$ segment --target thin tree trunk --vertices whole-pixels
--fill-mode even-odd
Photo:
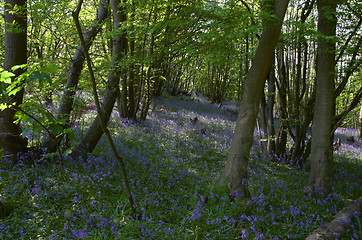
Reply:
[[[123,68],[122,75],[121,86],[122,84],[121,94],[118,98],[118,101],[120,104],[119,110],[121,117],[131,119],[136,121],[137,119],[138,102],[136,98],[135,87],[136,81],[136,66],[132,61],[127,67]],[[122,52],[125,57],[129,56],[132,60],[134,58],[135,50],[135,38],[131,36],[124,32],[122,34]],[[133,0],[132,2],[132,10],[130,18],[131,22],[135,21],[134,20],[135,8]],[[124,9],[121,13],[122,18],[121,20],[122,22],[127,20],[128,16],[127,12]],[[133,31],[133,25],[131,31]],[[123,2],[126,3],[126,0]]]
[[[124,118],[130,118],[128,102],[128,86],[127,81],[128,83],[128,77],[129,67],[127,66],[128,67],[123,67],[121,73],[121,84],[122,88],[121,89],[121,93],[119,97],[120,109],[121,109],[120,116]],[[122,32],[120,36],[120,44],[121,44],[120,48],[120,52],[124,58],[127,57],[128,53],[128,41],[127,34],[126,32]],[[127,21],[127,14],[124,9],[119,13],[120,21],[120,22],[124,22]],[[124,0],[125,2],[128,0]]]
[[[252,66],[246,77],[245,90],[239,111],[237,122],[226,165],[222,174],[215,184],[217,186],[226,186],[233,195],[235,191],[243,193],[243,198],[250,198],[250,194],[247,181],[248,175],[248,168],[250,149],[253,142],[253,136],[258,110],[258,105],[262,96],[262,90],[270,68],[274,55],[274,50],[279,37],[283,20],[289,1],[287,0],[275,0],[273,13],[277,16],[277,20],[273,23],[268,24],[268,28],[264,30],[260,38],[258,47],[254,57]]]
[[[305,151],[305,143],[306,135],[305,126],[309,124],[302,121],[306,118],[302,113],[302,102],[305,91],[306,85],[306,73],[307,55],[308,53],[306,47],[307,46],[305,37],[299,33],[297,41],[296,59],[296,63],[297,61],[295,72],[296,72],[294,90],[294,98],[293,105],[295,124],[295,129],[293,149],[291,159],[299,161],[303,155]],[[302,10],[300,22],[301,25],[305,24],[306,20],[310,14],[313,8],[315,0],[306,1]],[[303,52],[303,47],[305,48]]]
[[[108,75],[108,81],[106,90],[105,95],[103,99],[101,108],[102,114],[104,118],[104,124],[107,125],[117,97],[119,93],[119,83],[121,72],[119,68],[117,67],[123,56],[121,51],[122,47],[122,36],[118,35],[113,37],[113,45],[112,56],[111,69]],[[73,150],[73,156],[81,156],[85,157],[87,152],[88,153],[92,152],[101,137],[103,133],[99,120],[99,116],[97,116],[88,130],[85,136]],[[126,21],[122,16],[122,11],[125,10],[119,7],[121,0],[112,0],[111,3],[113,11],[114,27],[115,32],[119,27],[122,21],[122,20]]]
[[[332,118],[334,114],[334,79],[335,57],[335,44],[333,38],[336,33],[336,18],[335,14],[337,2],[333,0],[317,0],[318,16],[318,30],[322,35],[318,41],[317,63],[316,78],[316,102],[314,110],[312,133],[311,160],[311,171],[306,189],[304,190],[322,194],[327,194],[331,191],[333,172],[333,145],[332,147],[333,134],[331,134],[332,126]]]
[[[165,33],[164,31],[163,37],[160,44],[159,53],[153,67],[155,71],[154,78],[153,89],[152,96],[161,96],[162,92],[165,82],[163,78],[164,77],[164,71],[163,73],[165,58],[165,52],[164,48],[170,45],[169,41],[169,37],[170,33],[173,30],[168,24],[165,28]],[[170,17],[171,9],[169,5],[166,10],[165,17],[165,21],[167,21]],[[157,17],[157,15],[155,12],[155,16]]]
[[[295,127],[294,142],[292,154],[291,159],[295,159],[299,158],[302,154],[301,143],[304,139],[301,139],[301,133],[300,135],[301,130],[300,111],[301,104],[300,103],[301,100],[300,95],[301,72],[302,68],[301,59],[301,52],[302,52],[301,48],[301,44],[299,41],[297,44],[297,53],[296,59],[293,59],[297,62],[296,67],[294,64],[292,70],[296,72],[292,74],[294,76],[295,73],[294,84],[293,112],[294,125]]]
[[[90,75],[93,90],[93,94],[95,103],[97,109],[99,122],[102,130],[105,134],[110,145],[114,155],[120,165],[123,178],[123,182],[126,190],[133,214],[133,217],[137,220],[139,220],[139,215],[135,207],[134,201],[129,184],[129,179],[128,181],[127,173],[123,159],[118,153],[112,137],[108,129],[104,120],[100,105],[97,91],[97,87],[91,60],[90,56],[88,51],[85,51],[85,55]],[[83,1],[84,0],[79,0],[76,10],[72,14],[74,20],[77,28],[78,34],[80,38],[82,46],[86,49],[86,44],[84,39],[82,35],[82,32],[79,20],[79,15]],[[114,6],[113,4],[114,9],[118,11],[118,5]]]
[[[238,74],[238,82],[237,97],[237,101],[240,102],[241,100],[242,91],[243,87],[243,80],[242,82],[243,76],[243,53],[242,44],[240,47],[240,57],[239,61],[240,61],[239,65]]]
[[[279,99],[279,121],[280,121],[276,142],[276,154],[279,156],[284,156],[286,152],[287,134],[287,129],[288,129],[286,121],[287,119],[287,96],[286,98],[287,92],[287,78],[285,69],[284,58],[284,53],[283,55],[284,50],[281,50],[279,55],[278,53],[278,73],[280,81],[276,81],[277,88],[279,93],[278,95]]]
[[[5,10],[4,13],[5,28],[4,45],[5,51],[4,70],[11,71],[12,66],[27,64],[27,0],[5,0],[4,5]],[[3,111],[0,111],[0,149],[4,150],[4,153],[11,153],[13,160],[16,160],[17,153],[27,151],[27,140],[20,137],[20,125],[14,123],[14,117],[16,110],[8,108]],[[24,90],[20,90],[16,95],[10,97],[8,104],[15,103],[15,107],[21,104],[23,100]],[[15,76],[12,80],[24,73],[25,69],[19,69],[14,72]]]
[[[358,134],[358,138],[361,139],[362,139],[362,104],[361,106],[359,116],[359,121]]]
[[[266,148],[267,146],[267,142],[264,140],[268,139],[267,121],[266,112],[266,107],[267,103],[266,102],[264,88],[263,91],[259,106],[260,110],[259,118],[257,120],[261,130],[262,128],[262,132],[260,131],[259,130],[260,136],[260,141],[262,149],[263,152]]]
[[[306,111],[304,115],[303,135],[305,139],[306,138],[307,132],[310,127],[311,124],[313,119],[313,111]],[[303,154],[301,157],[303,163],[307,163],[307,160],[311,152],[311,139],[310,137],[305,145],[305,146]],[[314,109],[315,103],[316,90],[314,87],[310,95],[310,96],[307,101],[305,109]]]
[[[146,78],[144,90],[144,95],[143,93],[142,99],[141,120],[146,120],[146,119],[151,101],[153,97],[152,93],[153,94],[151,81],[152,73],[154,70],[154,64],[150,64],[145,77]],[[152,32],[150,38],[149,52],[149,56],[153,56],[154,55],[155,43],[155,34],[156,33]],[[157,10],[156,8],[153,22],[156,23],[157,21]]]
[[[80,43],[76,50],[71,63],[67,80],[60,104],[57,114],[57,118],[59,121],[61,119],[67,124],[62,127],[66,128],[68,127],[70,115],[73,108],[74,97],[78,84],[82,70],[84,65],[85,57],[82,45]],[[109,4],[109,0],[100,0],[99,6],[97,12],[97,16],[95,22],[84,34],[84,38],[87,45],[87,51],[88,51],[94,40],[97,34],[101,31],[101,27],[106,20],[108,16],[108,10],[107,5]],[[42,148],[46,148],[48,152],[52,152],[56,151],[57,147],[57,143],[48,135],[41,144]]]
[[[273,65],[270,69],[268,79],[268,93],[266,109],[267,133],[268,134],[267,149],[269,154],[274,154],[275,152],[275,140],[274,115],[273,113],[275,101],[275,72],[274,67]]]
[[[136,71],[134,62],[132,63],[129,70],[128,92],[129,110],[129,116],[131,119],[136,120],[137,118],[136,114],[137,114],[136,110],[137,108],[136,104],[135,91],[135,75],[136,77],[135,71]],[[130,40],[130,52],[131,58],[134,58],[134,55],[135,41],[132,37]]]

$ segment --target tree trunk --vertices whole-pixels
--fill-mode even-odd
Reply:
[[[288,0],[275,0],[274,5],[274,13],[277,17],[276,21],[268,24],[268,28],[264,30],[260,38],[258,47],[254,57],[252,66],[248,73],[246,78],[245,89],[242,99],[235,130],[228,157],[223,173],[215,184],[217,186],[227,186],[229,190],[233,195],[235,191],[242,192],[244,198],[250,198],[250,194],[247,181],[248,175],[248,166],[250,150],[253,142],[253,136],[258,110],[258,105],[262,95],[262,91],[273,59],[275,47],[278,41],[284,16],[289,2]]]
[[[264,88],[263,91],[261,99],[259,104],[260,112],[259,117],[257,120],[260,127],[258,128],[261,130],[259,130],[261,149],[263,152],[265,148],[266,150],[267,144],[266,138],[267,140],[268,138],[267,121],[266,112],[266,108],[267,104],[266,102]]]
[[[4,47],[5,49],[4,70],[11,71],[12,66],[27,64],[27,0],[5,0],[4,4],[5,8],[4,16],[5,26],[5,34],[4,39],[5,43]],[[16,159],[17,153],[27,151],[27,140],[20,137],[20,124],[14,124],[14,117],[16,110],[7,108],[3,111],[0,111],[0,150],[2,149],[6,153],[10,153],[14,161]],[[24,90],[20,90],[15,96],[11,96],[8,101],[8,105],[14,103],[17,106],[22,103],[23,99]],[[24,69],[19,69],[14,72],[15,76],[13,80],[24,72]]]
[[[113,45],[112,56],[111,69],[108,75],[108,81],[106,90],[105,95],[102,102],[101,110],[103,114],[104,120],[104,124],[107,125],[116,100],[119,93],[119,83],[121,72],[118,66],[118,64],[121,60],[123,56],[121,51],[122,47],[122,35],[117,35],[113,37]],[[87,152],[88,153],[92,152],[101,137],[103,133],[99,120],[99,116],[97,116],[88,130],[84,138],[80,142],[73,150],[73,156],[81,156],[85,157]],[[120,0],[112,0],[111,2],[113,14],[114,24],[114,30],[116,31],[119,27],[123,19],[125,21],[122,17],[122,12],[124,9],[119,6],[121,2]]]
[[[120,107],[121,111],[120,112],[120,116],[124,118],[130,118],[128,104],[128,83],[127,85],[128,79],[128,75],[129,67],[127,66],[128,67],[123,67],[121,73],[121,86],[122,86],[119,98]],[[126,32],[122,32],[120,36],[120,50],[123,57],[127,57],[128,53],[128,41],[127,34]],[[120,22],[125,22],[127,19],[127,14],[124,10],[119,13]]]
[[[165,33],[164,31],[163,37],[160,43],[159,52],[159,54],[156,59],[153,65],[154,73],[154,81],[153,85],[152,96],[161,96],[165,81],[163,78],[165,75],[164,69],[165,69],[165,47],[166,49],[170,45],[169,40],[169,36],[173,30],[176,30],[168,25],[165,28]],[[171,11],[171,9],[169,5],[166,10],[165,16],[165,21],[168,21],[170,17]],[[157,15],[155,12],[155,22],[157,18]]]
[[[78,84],[82,70],[84,65],[85,57],[82,45],[79,44],[72,59],[67,80],[63,94],[58,111],[57,116],[58,120],[62,119],[67,123],[62,127],[66,128],[68,127],[70,115],[73,108],[74,97]],[[84,34],[84,38],[87,45],[87,51],[88,51],[94,40],[97,34],[101,31],[101,27],[107,18],[108,16],[108,10],[107,5],[109,4],[109,0],[100,0],[99,6],[97,12],[97,16],[95,22]],[[41,144],[42,148],[46,148],[48,152],[55,152],[57,148],[57,143],[48,135]]]
[[[305,239],[307,240],[314,240],[337,239],[343,239],[346,232],[351,226],[352,222],[354,218],[359,215],[362,210],[362,196],[360,198],[354,201],[346,207],[341,210],[337,213],[332,221],[324,225],[313,231],[314,232]]]
[[[359,121],[358,134],[358,138],[361,139],[362,139],[362,104],[361,106],[359,116]]]
[[[306,130],[309,124],[305,119],[307,119],[303,113],[303,108],[305,108],[302,103],[306,88],[307,60],[308,55],[307,44],[305,36],[300,33],[297,38],[296,60],[295,70],[294,87],[293,114],[295,122],[295,132],[293,140],[294,142],[293,146],[293,150],[291,153],[291,160],[294,161],[299,162],[303,156],[306,150],[305,139],[306,141]],[[308,0],[310,1],[305,1],[305,3],[301,13],[300,22],[302,27],[304,25],[313,8],[314,4],[314,0]],[[303,31],[302,29],[299,30]]]
[[[279,94],[278,93],[279,103],[279,121],[280,121],[276,142],[276,155],[280,156],[284,156],[286,154],[287,132],[288,127],[286,122],[287,118],[287,77],[285,69],[284,58],[283,50],[282,49],[278,55],[277,53],[278,65],[278,74],[280,81],[276,81],[277,87]]]
[[[316,81],[316,96],[313,121],[312,132],[311,161],[311,170],[306,191],[311,191],[314,193],[327,194],[331,191],[333,171],[333,134],[331,134],[332,126],[332,118],[334,114],[334,78],[335,56],[335,45],[333,37],[336,35],[336,19],[335,12],[337,4],[335,0],[317,0],[318,16],[318,30],[322,36],[318,39]]]
[[[275,139],[274,116],[273,112],[275,101],[275,70],[273,65],[270,69],[268,79],[268,93],[266,109],[267,132],[268,135],[267,148],[269,154],[274,154],[275,152]]]
[[[296,66],[293,66],[293,70],[295,71],[295,77],[293,80],[294,84],[293,85],[294,94],[293,99],[293,110],[292,117],[293,115],[294,124],[293,124],[295,128],[294,141],[293,149],[291,158],[294,160],[295,159],[299,158],[302,154],[301,144],[304,140],[301,135],[301,131],[300,110],[301,106],[300,102],[301,100],[300,96],[301,70],[302,67],[301,62],[301,44],[302,43],[298,42],[297,51],[297,58],[295,61],[297,62]]]
[[[128,119],[137,120],[137,111],[138,107],[136,104],[135,87],[136,67],[135,63],[131,62],[130,64],[123,68],[121,80],[122,87],[120,96],[118,96],[118,102],[120,105],[120,116]],[[122,38],[122,48],[121,50],[124,57],[128,57],[133,60],[135,53],[135,41],[134,37],[130,36],[124,31],[121,36]],[[121,21],[123,22],[127,20],[128,16],[127,12],[124,9],[121,13],[122,18]],[[130,22],[134,22],[134,7],[133,5]],[[133,25],[130,31],[133,31]],[[126,1],[123,2],[126,3]]]
[[[136,98],[135,93],[135,80],[136,72],[135,65],[133,62],[130,67],[129,73],[128,90],[129,111],[129,115],[131,119],[136,120],[137,118],[136,114],[137,114]],[[134,58],[135,42],[135,41],[132,37],[130,40],[130,55],[132,59]]]
[[[153,93],[152,88],[153,85],[151,80],[152,76],[152,72],[156,69],[154,69],[154,64],[150,64],[150,65],[147,70],[146,77],[145,75],[146,81],[145,79],[144,93],[141,100],[142,104],[142,107],[140,116],[141,120],[146,120],[146,119],[151,101],[153,97]],[[154,50],[156,46],[155,40],[156,36],[155,37],[155,32],[152,32],[150,38],[150,43],[148,47],[149,51],[149,56],[153,56],[154,54]],[[153,23],[157,23],[157,11],[153,11],[155,12]]]

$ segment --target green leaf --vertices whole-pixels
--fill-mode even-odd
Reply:
[[[51,66],[47,66],[41,69],[42,72],[55,73],[56,73],[59,68],[60,67],[53,65],[49,65]]]
[[[0,81],[0,95],[5,93],[5,89],[6,90],[3,82]]]
[[[14,71],[18,70],[19,69],[24,69],[28,67],[28,65],[27,64],[23,64],[21,65],[17,65],[12,67],[11,70]]]
[[[48,127],[48,128],[52,133],[55,136],[57,136],[63,133],[63,129],[60,125],[56,124],[50,124]]]
[[[66,157],[72,153],[72,149],[69,149],[67,150],[63,153],[64,154],[62,155]]]
[[[8,95],[10,95],[8,96],[15,95],[20,91],[21,91],[22,88],[20,87],[12,89],[9,93],[8,91]]]
[[[3,180],[7,180],[10,179],[10,173],[6,171],[2,171],[1,173],[0,171],[0,176]],[[3,154],[1,149],[0,154],[0,158],[1,158]]]
[[[68,121],[67,118],[63,118],[57,121],[57,123],[61,125],[67,125]]]
[[[74,132],[72,128],[66,128],[68,129],[64,129],[64,133],[66,133],[68,137],[71,141],[76,141],[76,138]]]
[[[43,129],[43,127],[37,124],[33,126],[33,133],[40,133]]]
[[[28,127],[26,128],[22,131],[21,135],[24,137],[28,135],[31,135],[33,131],[32,130],[32,129]]]
[[[40,87],[43,87],[45,82],[51,83],[51,78],[47,73],[36,71],[32,72],[29,76],[29,80],[32,81],[39,81]]]
[[[55,122],[56,120],[54,116],[49,112],[48,111],[44,111],[43,114],[50,122]]]
[[[11,84],[11,77],[13,77],[16,75],[12,73],[7,71],[3,71],[1,74],[1,76],[0,81],[5,83],[7,84]]]
[[[0,106],[0,110],[2,111],[6,109],[8,107],[6,103],[1,103]]]

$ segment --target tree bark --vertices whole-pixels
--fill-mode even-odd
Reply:
[[[129,109],[129,104],[128,97],[129,93],[128,88],[128,84],[129,78],[128,80],[129,67],[127,66],[128,67],[123,67],[121,73],[121,86],[122,86],[120,94],[120,108],[121,106],[120,116],[124,118],[128,118],[131,119]],[[124,58],[126,58],[128,54],[128,37],[126,32],[122,32],[120,36],[120,44],[121,44],[120,48],[121,54],[122,54]],[[127,17],[128,17],[126,12],[124,8],[123,11],[121,11],[119,16],[120,20],[118,21],[123,22],[127,21]],[[124,0],[125,2],[128,0]]]
[[[11,71],[12,66],[27,64],[27,0],[5,0],[4,3],[5,9],[4,14],[5,28],[4,45],[5,51],[4,66],[4,70]],[[0,148],[6,153],[10,153],[14,161],[19,152],[25,152],[27,149],[27,140],[20,137],[20,125],[14,123],[14,117],[16,110],[8,108],[3,111],[0,111]],[[16,106],[20,105],[23,100],[24,90],[20,90],[16,95],[9,97],[8,104],[15,103]],[[15,75],[13,81],[25,71],[25,69],[19,69],[14,72]]]
[[[266,109],[267,132],[268,136],[267,149],[270,155],[275,153],[275,137],[274,116],[274,112],[273,112],[275,101],[275,78],[276,80],[274,67],[273,65],[270,69],[268,79],[268,98]]]
[[[361,139],[362,139],[362,104],[361,106],[359,116],[359,121],[358,134],[358,138]]]
[[[136,100],[135,85],[137,85],[136,78],[136,65],[133,61],[127,66],[123,67],[121,77],[121,83],[122,87],[120,96],[118,96],[118,101],[120,105],[120,117],[130,119],[137,121],[137,112],[138,108]],[[133,60],[135,56],[135,41],[134,37],[126,33],[128,32],[123,32],[121,36],[122,38],[122,53],[125,58],[128,57]],[[128,14],[125,8],[121,11],[122,23],[128,19]],[[134,3],[133,1],[129,4],[133,4],[130,16],[130,21],[134,23],[134,18],[135,10]],[[128,1],[124,0],[123,3]],[[133,28],[133,24],[131,30],[131,32]]]
[[[293,87],[294,91],[292,91],[293,95],[293,118],[295,121],[295,128],[293,142],[294,142],[291,153],[291,160],[298,163],[302,160],[303,161],[305,160],[300,158],[305,154],[306,148],[305,142],[306,138],[306,131],[308,127],[309,123],[306,119],[306,114],[309,114],[302,110],[307,106],[302,104],[306,89],[307,73],[308,54],[307,41],[305,37],[302,33],[299,33],[296,40],[296,52],[293,53],[296,54],[295,58],[296,64],[292,67],[295,74]],[[311,13],[314,5],[315,0],[309,0],[305,1],[304,5],[301,11],[300,22],[300,26],[303,26]],[[299,30],[303,33],[304,29],[300,27]]]
[[[279,83],[276,79],[277,90],[278,88],[279,108],[279,117],[280,123],[277,135],[276,144],[276,155],[281,156],[285,156],[286,152],[287,136],[287,131],[288,127],[286,122],[287,118],[287,75],[285,70],[284,57],[284,53],[283,55],[284,50],[282,50],[277,54],[278,74],[280,80]]]
[[[115,102],[119,93],[119,84],[121,72],[120,67],[119,69],[118,64],[121,60],[123,56],[121,51],[122,47],[122,35],[117,35],[113,37],[113,45],[112,56],[111,69],[108,75],[108,81],[106,90],[105,95],[102,102],[101,111],[104,118],[104,124],[107,125],[111,114],[114,107]],[[88,130],[85,136],[73,150],[72,156],[81,156],[85,157],[87,152],[88,153],[92,152],[101,137],[103,133],[99,120],[98,114],[91,126]],[[126,20],[122,16],[122,12],[124,9],[119,6],[121,2],[120,0],[112,0],[111,3],[113,14],[114,28],[115,32],[119,27],[122,22]]]
[[[82,45],[79,44],[72,59],[67,80],[60,104],[57,115],[57,120],[62,120],[67,123],[62,127],[66,128],[68,127],[70,115],[73,108],[74,97],[78,84],[82,70],[84,65],[85,57]],[[101,31],[101,27],[106,20],[108,16],[108,8],[109,0],[100,0],[99,5],[97,12],[97,16],[95,22],[84,34],[84,38],[87,45],[87,51],[88,51],[94,40],[97,34]],[[55,152],[57,148],[57,143],[48,135],[41,144],[42,148],[46,148],[48,152]]]
[[[334,79],[335,57],[335,45],[333,37],[336,35],[336,18],[335,14],[337,2],[333,0],[317,0],[318,16],[318,30],[321,35],[318,39],[316,81],[316,96],[313,120],[312,133],[311,160],[311,171],[306,189],[304,190],[324,195],[331,192],[333,172],[333,134],[331,134],[332,126],[332,118],[334,115],[334,106],[335,102],[334,93]]]
[[[262,91],[273,59],[275,47],[278,41],[284,16],[289,2],[288,0],[275,0],[273,11],[277,18],[273,23],[268,24],[268,28],[265,29],[260,37],[259,44],[254,57],[252,66],[246,77],[245,90],[243,95],[233,138],[225,167],[221,176],[215,184],[215,186],[227,186],[231,193],[242,192],[244,198],[250,198],[250,194],[247,181],[248,175],[248,166],[250,150],[253,142],[253,135],[259,107],[258,106],[262,95]]]

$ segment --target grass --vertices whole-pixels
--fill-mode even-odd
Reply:
[[[125,160],[136,205],[141,217],[141,221],[133,220],[122,181],[120,169],[109,148],[105,138],[100,141],[94,153],[86,159],[67,159],[63,161],[39,159],[30,167],[20,163],[14,167],[0,166],[0,180],[1,199],[12,212],[7,218],[0,220],[0,239],[204,239],[305,239],[307,235],[322,224],[332,220],[336,212],[353,200],[361,196],[362,192],[359,180],[362,179],[362,142],[349,143],[344,140],[354,133],[347,129],[338,129],[336,135],[342,139],[343,144],[335,156],[336,168],[333,193],[325,199],[317,199],[304,194],[303,190],[309,174],[303,168],[297,169],[285,164],[272,161],[262,152],[256,138],[250,160],[250,187],[253,197],[245,206],[232,200],[224,189],[211,189],[212,185],[222,171],[230,144],[236,118],[235,109],[232,105],[219,108],[202,100],[192,101],[188,98],[172,98],[165,96],[157,100],[157,109],[151,113],[147,121],[137,124],[120,119],[115,112],[109,125],[113,133],[119,151]],[[353,223],[345,239],[358,239],[362,234],[360,217]],[[198,117],[197,123],[193,124],[189,119]]]

